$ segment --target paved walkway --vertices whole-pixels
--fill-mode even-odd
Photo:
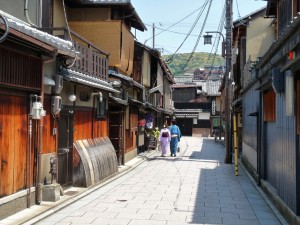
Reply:
[[[181,142],[181,151],[177,157],[160,157],[159,151],[154,155],[131,171],[99,188],[95,188],[87,194],[77,197],[73,203],[60,204],[57,208],[53,208],[45,213],[30,220],[26,224],[35,224],[46,225],[59,224],[63,225],[72,224],[83,224],[150,225],[218,224],[237,225],[273,225],[286,224],[282,218],[264,198],[244,170],[239,167],[239,176],[234,176],[234,165],[224,164],[225,150],[223,145],[215,143],[213,139],[194,137],[184,137]]]

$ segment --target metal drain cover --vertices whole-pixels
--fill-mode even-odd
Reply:
[[[78,193],[80,191],[68,191],[63,193],[65,194],[63,195],[67,195],[72,196]]]

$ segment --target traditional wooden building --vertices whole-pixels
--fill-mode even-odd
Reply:
[[[266,10],[252,19],[246,20],[243,25],[237,21],[234,28],[235,33],[234,40],[239,41],[236,45],[240,48],[234,71],[237,84],[242,85],[241,95],[242,103],[243,131],[242,156],[243,160],[264,190],[282,213],[291,224],[300,224],[299,215],[300,211],[299,158],[299,98],[300,88],[298,75],[299,71],[299,36],[300,32],[299,1],[281,0],[279,1],[268,1]],[[239,97],[236,91],[235,96]]]
[[[173,76],[168,66],[162,58],[160,52],[138,42],[135,42],[135,76],[141,77],[141,81],[145,89],[142,97],[143,107],[139,107],[139,124],[138,128],[139,140],[139,144],[144,143],[143,145],[139,145],[139,150],[142,151],[148,149],[149,141],[149,137],[146,135],[150,133],[148,132],[158,127],[159,131],[165,122],[169,122],[173,114],[173,105],[171,97],[171,87],[174,82]]]
[[[128,99],[141,100],[142,93],[144,88],[137,77],[133,77],[134,37],[131,32],[131,28],[137,29],[143,31],[146,29],[131,3],[132,2],[126,0],[122,1],[65,1],[67,6],[68,24],[71,30],[75,32],[90,42],[93,43],[94,47],[98,48],[109,54],[109,60],[107,66],[109,71],[107,79],[119,92],[112,92],[107,99],[107,108],[109,112],[106,122],[109,122],[108,135],[116,151],[119,164],[122,164],[136,156],[137,141],[136,137],[138,118],[138,111],[128,103]]]
[[[175,78],[176,83],[173,87],[173,94],[172,98],[174,102],[175,114],[176,119],[182,131],[183,135],[196,136],[210,136],[214,127],[212,126],[219,126],[220,118],[220,109],[221,105],[219,89],[223,75],[222,70],[213,72],[208,68],[204,69],[196,69],[193,75],[186,75]]]
[[[262,8],[233,22],[233,52],[238,53],[232,55],[232,74],[231,81],[233,85],[231,85],[232,94],[231,98],[232,102],[232,113],[237,117],[237,132],[239,147],[239,151],[243,151],[244,160],[249,162],[253,168],[257,168],[257,155],[254,147],[257,143],[253,140],[253,136],[256,132],[252,126],[256,123],[256,118],[248,115],[258,110],[257,102],[258,94],[255,90],[257,85],[255,76],[253,75],[255,71],[254,66],[261,56],[266,53],[268,49],[274,40],[274,26],[273,19],[268,19],[264,18],[266,9]],[[250,99],[257,99],[251,103],[253,103],[250,108]],[[247,135],[250,130],[252,135]],[[251,90],[253,95],[255,96],[249,95]],[[246,137],[242,137],[244,133]],[[246,96],[250,96],[247,99]]]
[[[0,154],[1,167],[0,174],[0,219],[6,217],[34,204],[40,204],[41,200],[42,178],[42,165],[45,165],[49,172],[50,162],[43,163],[43,155],[48,154],[55,154],[56,149],[57,139],[53,132],[56,127],[51,114],[51,97],[47,95],[47,92],[55,82],[51,77],[56,75],[56,67],[58,61],[62,62],[75,57],[75,53],[72,43],[38,30],[32,27],[32,23],[39,24],[38,4],[36,0],[30,6],[22,4],[18,1],[0,2],[0,13],[1,19],[0,34],[1,40],[0,49],[0,138],[1,147]],[[19,5],[19,7],[13,7]]]

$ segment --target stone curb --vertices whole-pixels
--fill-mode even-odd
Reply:
[[[104,186],[124,175],[132,170],[141,164],[146,160],[153,157],[158,151],[159,150],[151,150],[153,151],[149,151],[144,155],[143,153],[137,156],[132,160],[137,160],[131,165],[127,165],[125,164],[121,170],[114,175],[110,177],[109,177],[97,184],[91,187],[89,187],[65,200],[57,203],[59,204],[50,207],[41,212],[37,217],[35,214],[34,218],[31,218],[24,221],[21,224],[27,225],[34,224],[56,212],[66,207],[67,206],[91,193]]]

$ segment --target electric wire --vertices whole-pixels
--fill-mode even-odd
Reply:
[[[205,68],[207,66],[209,61],[210,61],[212,57],[212,61],[211,66],[212,68],[214,65],[218,49],[221,36],[221,34],[217,33],[219,35],[218,38],[215,39],[210,53],[208,58],[205,64]],[[226,9],[226,5],[225,3],[223,9],[219,24],[217,31],[221,33],[222,29],[224,28],[225,22],[225,15]],[[213,52],[214,49],[214,54]]]
[[[0,43],[4,42],[7,37],[9,33],[9,26],[7,21],[5,17],[0,14],[0,18],[3,20],[5,28],[5,32],[4,33],[0,39]]]
[[[190,54],[190,55],[184,66],[180,69],[179,73],[183,72],[187,66],[193,56],[194,53],[197,47],[201,37],[202,37],[202,35],[206,22],[208,18],[208,14],[209,15],[212,3],[213,0],[210,0],[210,4],[209,4],[205,19],[204,20],[203,26],[200,32],[196,42],[192,51]],[[208,4],[208,0],[206,3]]]
[[[209,0],[206,0],[201,8],[201,10],[198,15],[191,28],[190,29],[190,30],[185,38],[177,49],[166,61],[167,63],[171,63],[176,53],[178,52],[185,42],[190,35],[193,30],[197,24],[205,9],[207,5],[208,4]],[[201,36],[203,28],[205,23],[204,23],[201,30],[200,35],[197,36],[199,40],[199,36],[200,36]],[[211,0],[210,0],[211,3],[213,1]],[[198,40],[196,41],[198,42]]]
[[[25,12],[25,16],[28,22],[32,27],[37,28],[37,27],[38,26],[33,23],[32,22],[30,19],[28,12],[28,0],[25,0],[25,6],[24,10]]]
[[[156,29],[161,30],[172,33],[184,35],[187,35],[187,33],[184,33],[170,30],[162,29],[164,28],[155,27]],[[153,25],[151,25],[147,24],[143,23],[147,26],[153,27]],[[195,37],[199,35],[192,34],[189,36],[195,36]]]
[[[72,34],[71,36],[70,28],[68,22],[66,13],[66,9],[65,5],[64,0],[62,0],[63,7],[64,17],[66,24],[68,34],[70,39],[72,43],[72,47],[75,53],[75,57],[70,65],[66,66],[69,68],[73,67],[76,61],[78,56],[77,57],[77,53],[73,43]]]
[[[169,30],[171,28],[178,24],[182,21],[191,16],[196,12],[202,9],[204,7],[202,6],[198,8],[191,13],[186,16],[180,20],[170,26],[165,29],[164,29],[160,32],[149,38],[145,40],[144,44],[149,40],[150,40],[164,32]],[[150,25],[151,27],[153,26],[151,25]],[[156,25],[155,28],[157,28]]]
[[[238,19],[241,24],[245,26],[249,26],[246,24],[245,23],[241,18],[240,12],[239,9],[238,0],[234,1],[236,2],[237,11],[238,15]]]

